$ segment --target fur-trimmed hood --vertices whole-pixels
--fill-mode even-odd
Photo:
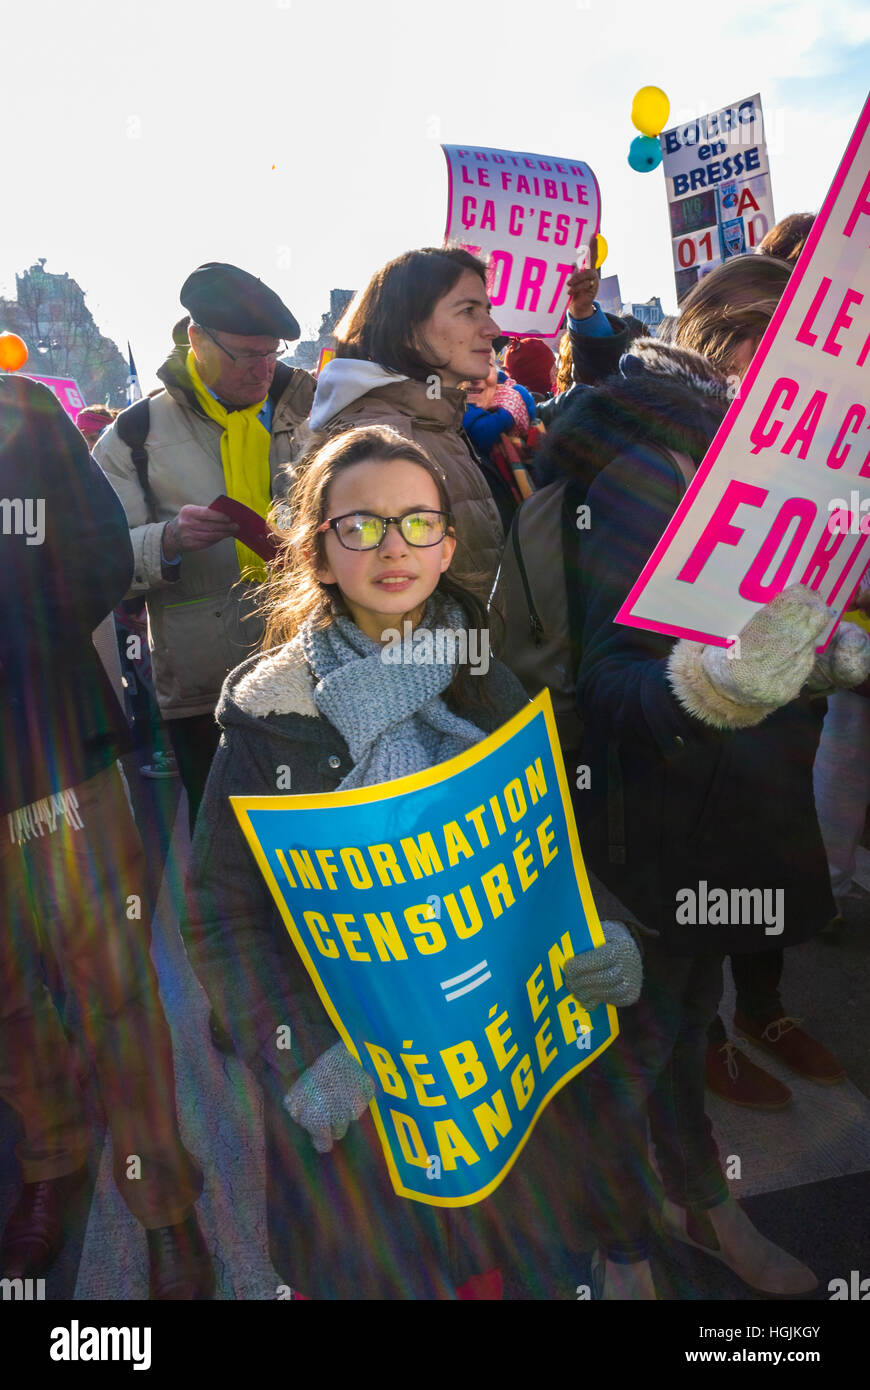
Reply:
[[[657,445],[688,455],[698,466],[703,458],[729,406],[729,382],[703,355],[649,338],[635,340],[630,352],[621,357],[620,372],[592,390],[576,391],[545,438],[536,460],[536,475],[541,486],[565,476],[576,477],[587,485],[615,458],[638,444]]]
[[[247,727],[262,732],[265,724],[270,732],[279,737],[298,739],[301,729],[300,720],[320,720],[320,715],[314,700],[314,677],[305,659],[298,635],[290,642],[253,656],[234,669],[226,678],[215,713],[216,720],[222,728]]]

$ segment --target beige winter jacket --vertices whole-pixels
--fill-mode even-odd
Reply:
[[[415,441],[444,471],[456,521],[457,547],[450,571],[460,582],[474,579],[486,600],[494,582],[504,542],[504,537],[498,510],[487,483],[461,430],[466,394],[458,388],[440,388],[440,395],[432,399],[433,389],[427,383],[396,376],[373,363],[348,359],[331,360],[320,374],[310,424],[315,434],[333,435],[344,429],[374,424],[387,425]]]
[[[214,712],[225,676],[262,643],[262,622],[252,615],[252,585],[241,583],[234,539],[229,538],[209,548],[183,553],[177,580],[168,579],[160,561],[163,526],[186,504],[207,506],[226,490],[220,452],[221,426],[204,415],[195,400],[184,369],[185,350],[175,350],[158,374],[167,390],[150,401],[150,426],[147,442],[149,484],[155,498],[156,516],[150,516],[129,450],[113,426],[101,436],[93,452],[125,507],[134,554],[134,576],[129,595],[145,593],[156,693],[162,715],[169,720]],[[273,495],[286,486],[285,467],[299,455],[298,429],[309,413],[314,394],[314,378],[307,372],[278,365],[270,394],[273,402],[270,461]]]

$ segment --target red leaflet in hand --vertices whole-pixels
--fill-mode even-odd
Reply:
[[[270,529],[263,517],[252,509],[225,495],[221,495],[209,504],[210,509],[220,512],[225,515],[240,528],[235,538],[266,562],[271,562],[277,553],[279,544],[278,539]]]

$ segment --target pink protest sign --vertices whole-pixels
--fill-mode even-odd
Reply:
[[[444,146],[449,182],[449,201],[445,241],[459,242],[474,253],[490,255],[489,291],[495,318],[505,335],[549,337],[556,333],[567,306],[566,282],[577,265],[577,259],[600,227],[600,197],[597,181],[589,166],[581,161],[480,147]]]
[[[78,387],[74,379],[39,376],[29,373],[19,373],[48,387],[57,398],[65,411],[75,423],[79,413],[85,405]]]
[[[728,412],[685,497],[616,618],[617,622],[726,646],[756,611],[787,586],[802,582],[818,592],[831,609],[831,623],[821,645],[826,644],[870,560],[870,207],[870,103],[868,99],[825,201],[782,298]]]

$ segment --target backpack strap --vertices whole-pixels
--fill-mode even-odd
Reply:
[[[522,551],[519,532],[523,510],[519,507],[512,522],[510,535],[517,565],[523,588],[528,611],[530,632],[535,647],[540,647],[542,643],[543,626],[534,604],[531,589]]]
[[[138,479],[145,498],[147,513],[151,519],[155,519],[157,511],[155,498],[151,489],[148,476],[148,453],[145,446],[150,428],[150,399],[145,397],[130,406],[119,414],[115,423],[118,436],[129,448]]]
[[[691,483],[697,470],[694,462],[687,454],[676,451],[661,445],[656,445],[657,449],[674,464],[685,483],[687,490]]]

